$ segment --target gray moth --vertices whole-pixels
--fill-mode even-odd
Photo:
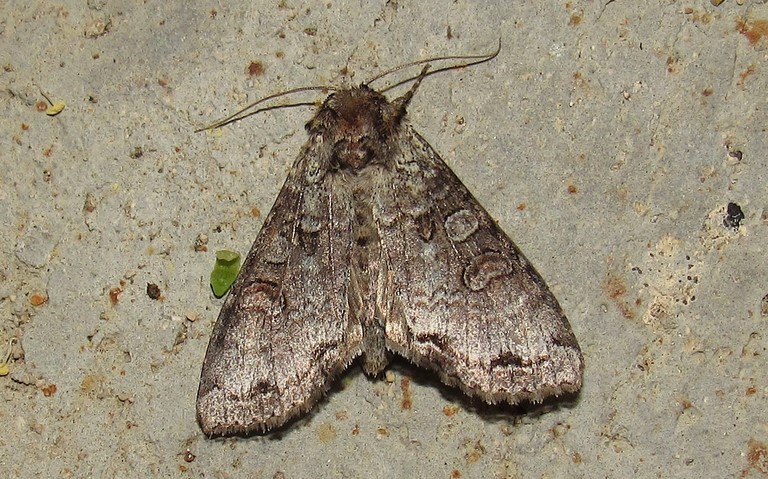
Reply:
[[[406,120],[406,109],[427,69],[408,92],[392,101],[366,85],[333,91],[306,126],[309,138],[299,154],[219,314],[205,355],[197,398],[197,420],[207,436],[258,433],[281,426],[311,409],[355,358],[360,357],[363,370],[371,376],[382,372],[394,353],[435,372],[444,383],[489,403],[539,402],[548,397],[578,391],[582,382],[583,358],[576,339],[559,304],[539,274],[430,145]]]

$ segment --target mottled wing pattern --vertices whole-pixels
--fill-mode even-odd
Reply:
[[[262,431],[276,427],[308,410],[328,388],[329,384],[360,352],[362,329],[348,314],[346,291],[349,283],[348,258],[350,251],[350,199],[341,191],[332,192],[333,174],[328,174],[327,149],[320,148],[313,136],[299,156],[248,255],[215,324],[204,362],[197,401],[197,418],[204,432],[210,436]]]
[[[393,155],[390,180],[380,182],[388,186],[374,190],[373,215],[378,225],[383,259],[388,271],[380,287],[379,308],[384,316],[388,348],[424,367],[435,370],[445,383],[458,386],[466,393],[493,403],[504,401],[514,404],[522,400],[539,401],[548,396],[578,390],[581,384],[583,358],[568,322],[556,300],[533,267],[426,141],[405,123],[401,136],[401,153]]]

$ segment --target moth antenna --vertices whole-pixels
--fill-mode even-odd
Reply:
[[[397,114],[395,115],[399,121],[399,119],[406,115],[406,108],[424,78],[430,74],[429,69],[432,67],[428,64],[424,66],[424,67],[418,77],[416,77],[413,86],[402,96],[393,101],[393,103],[396,107]]]
[[[363,83],[366,85],[398,71],[407,68],[419,65],[427,64],[419,75],[415,77],[408,78],[385,88],[379,91],[383,93],[413,80],[417,82],[403,98],[403,108],[409,102],[422,80],[428,76],[448,70],[458,69],[483,63],[492,60],[501,52],[501,38],[499,38],[498,46],[494,53],[482,55],[445,56],[416,61],[400,65],[377,75]],[[195,133],[222,127],[265,111],[281,108],[286,108],[302,106],[320,106],[320,101],[293,103],[260,108],[250,111],[262,103],[284,96],[307,91],[337,91],[335,87],[323,86],[311,86],[297,88],[267,96],[256,101],[239,110],[231,115],[199,129],[194,130]],[[444,61],[449,60],[476,60],[466,63],[444,67],[429,71],[431,62]]]
[[[311,102],[303,102],[288,104],[276,105],[257,109],[252,111],[248,111],[261,104],[279,97],[286,96],[297,93],[309,91],[335,91],[338,89],[328,86],[311,86],[297,88],[286,91],[273,94],[262,98],[250,104],[229,116],[204,127],[194,130],[195,133],[222,127],[235,122],[242,120],[258,113],[280,108],[286,108],[302,106],[319,106],[321,102],[317,101]]]
[[[363,83],[368,86],[373,82],[398,71],[410,67],[442,61],[453,60],[459,60],[463,61],[470,60],[476,60],[455,65],[451,65],[426,72],[424,69],[418,76],[407,78],[399,82],[379,90],[382,93],[412,81],[420,81],[424,78],[444,71],[458,69],[480,64],[487,62],[497,57],[501,49],[501,38],[499,38],[499,42],[496,50],[490,54],[476,55],[450,56],[436,57],[412,62],[397,66],[384,72],[379,74]]]

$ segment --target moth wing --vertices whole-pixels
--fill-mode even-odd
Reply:
[[[387,270],[380,284],[379,309],[385,316],[387,347],[421,366],[435,370],[446,384],[458,386],[466,393],[492,403],[504,401],[514,404],[522,400],[537,402],[549,396],[579,390],[582,380],[583,358],[570,326],[557,301],[534,268],[426,141],[408,126],[400,145],[401,150],[386,187],[375,190],[374,206]]]
[[[197,418],[204,432],[209,435],[242,434],[277,427],[306,411],[319,400],[331,381],[360,353],[362,333],[361,326],[349,318],[346,295],[349,278],[349,202],[343,191],[330,191],[334,174],[327,172],[321,149],[309,142],[297,160],[248,255],[215,324],[203,365],[197,400]]]

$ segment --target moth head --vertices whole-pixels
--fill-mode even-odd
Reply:
[[[325,143],[329,144],[332,149],[331,157],[335,167],[342,169],[358,170],[370,164],[385,159],[383,153],[387,150],[390,140],[397,131],[402,115],[393,114],[394,106],[382,94],[364,85],[355,88],[339,90],[328,97],[314,118],[305,126],[311,135],[322,135]]]

